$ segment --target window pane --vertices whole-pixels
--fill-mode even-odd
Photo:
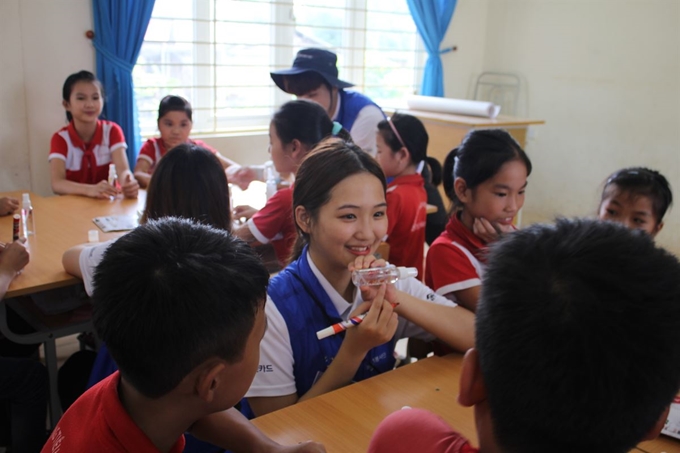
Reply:
[[[260,23],[270,23],[272,8],[269,1],[260,1],[216,0],[216,7],[215,16],[217,21]]]
[[[391,105],[414,91],[424,59],[424,53],[406,2],[389,0],[156,0],[152,17],[133,73],[142,134],[157,134],[156,119],[158,103],[166,94],[177,94],[189,100],[194,108],[194,132],[213,133],[237,127],[266,126],[277,104],[288,98],[272,83],[269,73],[273,68],[289,68],[292,57],[300,48],[317,47],[330,49],[337,54],[340,78],[357,84],[356,89],[370,96],[380,105]]]

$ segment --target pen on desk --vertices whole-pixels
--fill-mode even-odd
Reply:
[[[17,241],[19,239],[20,223],[20,218],[19,214],[14,214],[13,217],[13,241]]]
[[[345,321],[340,322],[316,332],[317,338],[321,340],[330,336],[332,336],[342,332],[353,326],[360,324],[363,320],[366,317],[367,313],[362,313],[362,314],[352,317]],[[391,303],[392,307],[394,308],[400,304],[397,303]]]

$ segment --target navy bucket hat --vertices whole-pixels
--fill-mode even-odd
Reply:
[[[270,74],[272,79],[281,90],[286,91],[284,83],[284,76],[288,76],[306,73],[307,72],[315,72],[321,76],[332,86],[340,89],[354,86],[353,84],[343,81],[338,78],[337,60],[337,55],[327,50],[315,48],[302,49],[298,52],[291,68],[272,72]]]

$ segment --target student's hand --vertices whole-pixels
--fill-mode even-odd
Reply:
[[[123,184],[122,183],[121,188],[123,195],[127,198],[137,198],[139,189],[140,187],[138,182],[129,172],[125,177]]]
[[[0,216],[10,215],[14,213],[19,207],[19,200],[11,197],[2,197],[0,200]]]
[[[252,181],[256,180],[258,175],[257,170],[252,167],[248,166],[230,166],[226,171],[228,182],[232,184],[236,184],[241,190],[246,190]]]
[[[395,334],[398,323],[398,316],[394,312],[391,304],[385,298],[386,284],[379,287],[375,298],[371,301],[365,302],[350,314],[350,318],[366,312],[366,316],[358,326],[347,329],[345,338],[342,345],[350,349],[350,353],[359,355],[363,357],[370,349],[383,344],[391,340]]]
[[[243,218],[250,219],[254,214],[258,212],[258,210],[250,206],[246,205],[240,205],[233,208],[233,215],[236,220]]]
[[[373,255],[368,255],[366,256],[360,256],[356,258],[354,262],[349,264],[348,268],[350,272],[361,269],[384,267],[389,263],[383,259],[378,259]],[[361,292],[363,301],[373,300],[376,296],[380,287],[378,286],[365,286],[359,288]],[[386,288],[385,299],[389,302],[393,304],[397,303],[397,296],[396,289],[393,284],[388,284]]]
[[[7,244],[0,254],[0,274],[6,274],[13,278],[29,263],[29,255],[28,251],[24,245],[25,239],[23,238],[8,244]]]
[[[102,199],[106,199],[110,197],[115,197],[117,194],[116,188],[110,185],[106,180],[103,180],[98,183],[90,186],[87,192],[87,196],[93,198]]]
[[[498,239],[503,235],[514,231],[514,227],[511,225],[505,225],[494,222],[490,222],[483,218],[475,218],[473,224],[473,233],[485,242],[488,243],[492,242]]]
[[[271,453],[326,453],[325,447],[321,444],[316,442],[310,441],[306,441],[293,446],[282,446],[274,447],[271,451]]]

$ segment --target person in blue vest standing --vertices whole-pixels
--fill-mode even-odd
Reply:
[[[337,55],[331,51],[315,48],[306,48],[298,52],[291,68],[272,72],[271,77],[278,87],[287,93],[293,94],[300,98],[312,100],[323,106],[332,120],[340,123],[350,134],[354,143],[372,156],[376,155],[376,142],[377,124],[386,117],[378,105],[366,96],[358,92],[346,89],[354,84],[338,79]]]

